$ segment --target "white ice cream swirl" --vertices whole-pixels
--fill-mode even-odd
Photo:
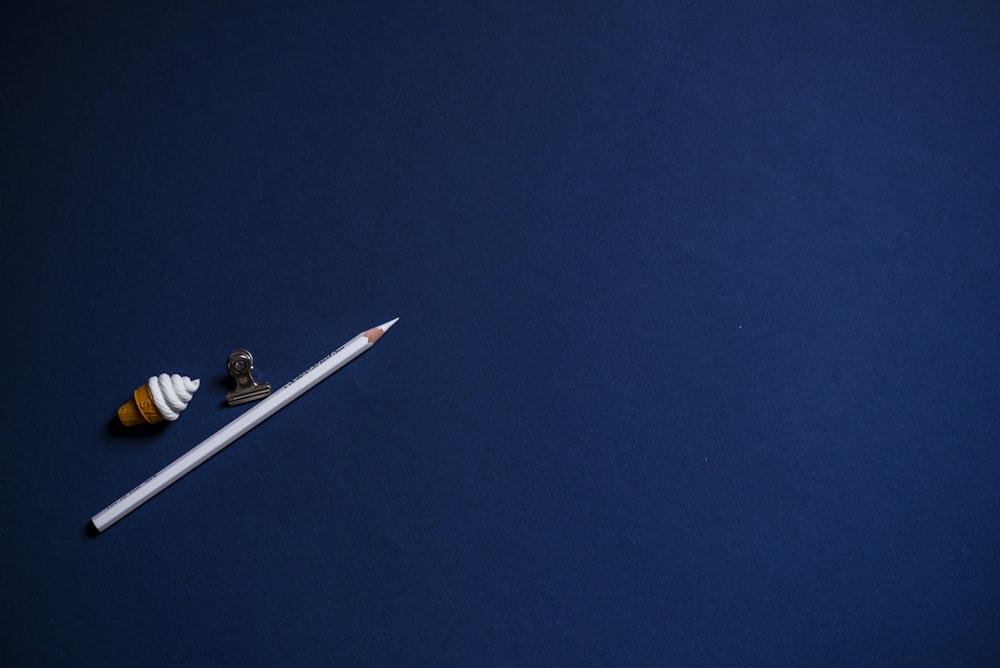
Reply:
[[[200,384],[200,380],[192,380],[188,377],[176,374],[170,375],[164,373],[157,376],[149,377],[148,386],[155,405],[165,420],[174,421],[179,417],[179,413],[184,410]]]

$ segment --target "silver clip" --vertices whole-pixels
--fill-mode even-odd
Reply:
[[[240,349],[235,351],[229,356],[228,365],[228,372],[236,382],[236,388],[226,394],[227,405],[233,406],[261,399],[269,395],[271,390],[269,383],[257,383],[252,376],[253,366],[253,359],[248,350]]]

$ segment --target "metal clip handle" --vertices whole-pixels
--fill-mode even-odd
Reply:
[[[271,389],[269,383],[257,383],[252,376],[253,366],[253,358],[249,351],[242,349],[238,349],[229,356],[228,365],[229,374],[236,382],[236,388],[226,394],[227,405],[233,406],[264,398],[270,394]]]

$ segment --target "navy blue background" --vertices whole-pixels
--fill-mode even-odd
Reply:
[[[7,4],[0,17],[4,397],[1,475],[4,665],[643,666],[984,666],[1000,664],[1000,518],[998,386],[1000,12],[993,3],[735,3],[728,2],[294,3]],[[259,378],[281,385],[358,332],[399,315],[400,323],[371,351],[99,537],[84,530],[90,516],[245,410],[223,406],[228,353],[241,346],[254,352]],[[113,426],[114,411],[151,373],[199,376],[204,384],[179,422],[127,435]]]

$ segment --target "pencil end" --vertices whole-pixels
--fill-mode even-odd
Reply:
[[[363,332],[363,336],[367,338],[368,342],[372,344],[378,341],[381,337],[398,319],[397,317],[396,319],[375,327]]]

